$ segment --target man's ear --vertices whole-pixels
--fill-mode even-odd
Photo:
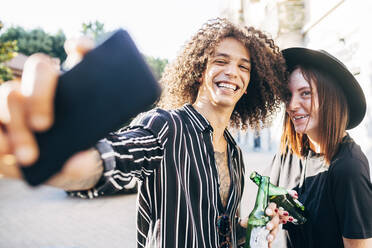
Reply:
[[[204,72],[200,75],[199,79],[198,77],[196,81],[200,84],[202,84],[204,76]]]

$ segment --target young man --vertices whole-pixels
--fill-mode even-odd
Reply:
[[[140,115],[127,127],[109,135],[89,151],[78,153],[67,162],[62,171],[47,183],[68,190],[74,195],[92,197],[111,193],[121,189],[134,175],[142,182],[139,194],[138,220],[138,247],[237,247],[239,239],[245,236],[238,233],[241,227],[237,217],[244,184],[244,168],[242,153],[227,130],[228,125],[245,128],[249,124],[255,126],[264,124],[273,112],[278,108],[283,95],[280,89],[285,89],[285,70],[284,61],[273,42],[260,32],[252,28],[240,28],[223,19],[216,19],[206,23],[184,48],[182,53],[166,70],[162,80],[164,92],[159,102],[161,107]],[[3,155],[6,151],[13,150],[20,164],[31,164],[38,154],[29,130],[40,130],[51,124],[50,118],[51,106],[46,111],[46,122],[41,117],[34,123],[26,118],[32,118],[43,112],[19,107],[19,102],[26,101],[20,92],[13,90],[9,97],[10,101],[9,109],[17,121],[6,125],[6,132],[1,135],[10,144],[4,144]],[[45,102],[51,103],[53,88],[57,77],[51,66],[39,59],[34,67],[35,82],[40,91],[42,83],[48,84],[47,99],[33,98]],[[273,240],[279,220],[277,215],[267,226],[272,231],[268,239]],[[28,143],[15,137],[16,128],[27,135]],[[29,156],[26,160],[25,151],[16,149],[26,144],[31,144],[28,149]],[[3,173],[17,177],[20,174],[16,171]],[[268,210],[273,214],[275,205]]]

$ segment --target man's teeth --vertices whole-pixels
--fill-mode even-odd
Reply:
[[[294,120],[303,119],[301,118],[305,118],[309,115],[305,115],[301,116],[296,116],[295,115]]]
[[[219,82],[218,87],[222,87],[234,90],[234,92],[237,88],[237,86],[235,85],[224,83],[220,83]]]

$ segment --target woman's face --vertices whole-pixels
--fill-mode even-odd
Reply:
[[[289,87],[291,94],[291,98],[286,110],[292,122],[297,133],[306,134],[310,137],[316,137],[318,133],[318,127],[319,123],[318,119],[319,107],[318,95],[317,91],[316,86],[313,82],[306,81],[300,69],[295,69],[291,74],[289,80]],[[312,98],[314,103],[312,108]]]

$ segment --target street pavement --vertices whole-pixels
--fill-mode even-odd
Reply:
[[[114,248],[123,247],[136,247],[135,213],[136,211],[136,195],[122,195],[93,199],[80,199],[68,197],[64,191],[46,186],[42,186],[33,190],[22,182],[6,179],[0,179],[0,248],[98,248],[109,247]]]
[[[116,248],[136,248],[136,194],[111,196],[95,199],[80,199],[68,197],[64,191],[48,186],[32,188],[20,181],[0,178],[0,248],[101,248],[105,247]],[[254,170],[262,172],[272,159],[273,153],[260,153],[250,152],[244,154],[247,176]],[[253,207],[257,190],[257,186],[247,178],[241,209],[242,216],[247,216]]]

